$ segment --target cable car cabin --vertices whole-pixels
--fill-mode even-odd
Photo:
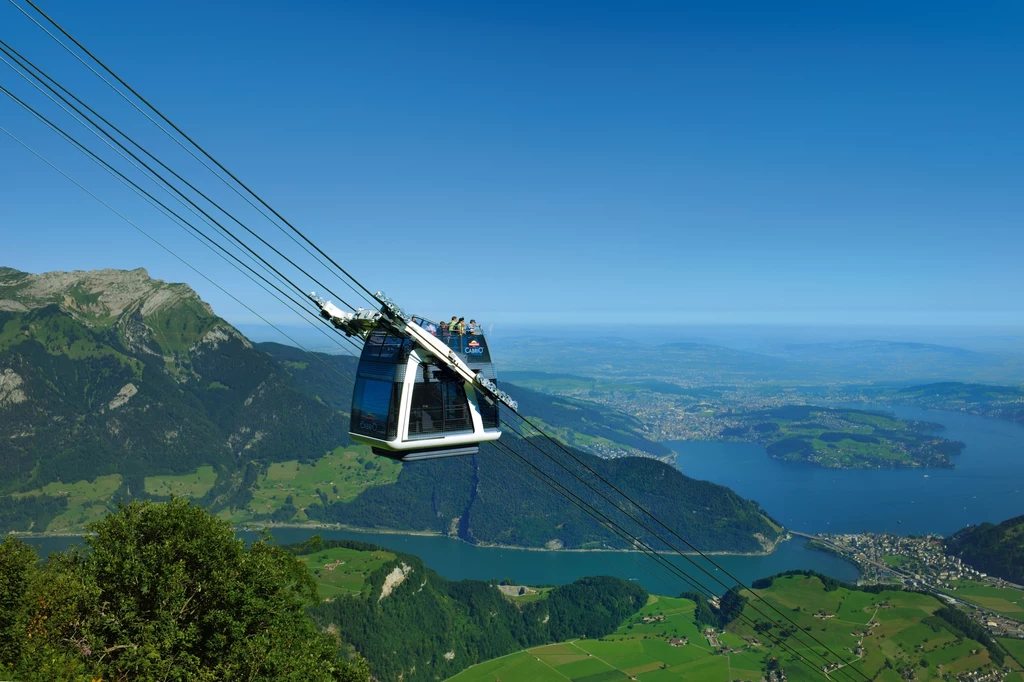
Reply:
[[[380,325],[367,335],[356,373],[351,414],[350,435],[355,441],[370,445],[374,453],[402,461],[475,454],[481,442],[497,440],[500,436],[498,406],[495,400],[451,370],[427,351],[417,347],[413,341]],[[492,381],[496,379],[485,338],[479,334],[451,334],[428,320],[413,318],[414,322],[441,340],[473,369]]]

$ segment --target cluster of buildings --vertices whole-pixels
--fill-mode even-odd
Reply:
[[[994,636],[1024,638],[1024,622],[996,613],[964,599],[958,599],[956,593],[962,581],[971,581],[998,588],[1024,589],[1018,586],[974,569],[958,557],[945,553],[942,536],[907,537],[884,534],[863,533],[816,536],[817,542],[825,548],[853,561],[861,571],[861,582],[898,584],[906,588],[931,591],[950,604],[961,607],[974,620],[985,627]],[[989,682],[972,678],[963,682]]]
[[[994,669],[987,672],[970,671],[956,674],[953,678],[955,682],[1001,682],[1009,674],[1005,669]]]
[[[978,622],[983,623],[992,635],[1002,637],[1009,637],[1013,638],[1024,639],[1024,623],[998,614],[986,611],[982,609],[975,609],[974,614],[975,618]]]
[[[972,568],[953,555],[945,554],[942,536],[906,537],[886,534],[863,533],[859,534],[823,535],[816,537],[819,541],[857,564],[864,582],[894,582],[910,588],[927,589],[955,589],[954,582],[960,580],[985,580],[987,575]]]

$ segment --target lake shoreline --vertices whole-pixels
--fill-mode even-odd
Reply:
[[[572,549],[541,547],[530,547],[483,543],[471,543],[455,536],[446,535],[436,531],[411,531],[355,527],[342,524],[316,523],[274,523],[258,526],[248,524],[235,526],[236,532],[245,532],[258,533],[264,530],[271,531],[276,528],[293,530],[326,531],[337,531],[366,534],[389,535],[415,537],[432,537],[453,539],[470,547],[485,549],[562,553],[615,553],[644,554],[642,550],[623,548],[576,548]],[[774,554],[782,544],[795,538],[787,531],[771,544],[770,549],[754,552],[708,551],[690,551],[678,553],[684,556],[714,556],[765,557]],[[12,531],[6,534],[21,539],[50,538],[85,538],[87,533]],[[657,550],[660,554],[677,554],[671,550]]]
[[[726,486],[742,497],[758,502],[763,512],[791,531],[812,534],[875,532],[900,536],[933,534],[948,535],[964,527],[985,522],[996,522],[1019,515],[1024,499],[1024,459],[1019,456],[1024,438],[1024,425],[1012,421],[958,411],[924,409],[912,406],[857,403],[828,403],[832,406],[869,411],[888,411],[900,419],[938,424],[945,438],[965,444],[961,454],[955,456],[955,467],[827,468],[772,458],[761,444],[747,440],[691,440],[666,442],[677,454],[677,467],[685,476]]]
[[[256,527],[250,525],[238,527],[237,530],[256,532],[264,529],[283,528],[299,530],[328,530],[370,534],[428,537],[443,537],[458,541],[468,546],[476,548],[563,553],[633,553],[642,554],[643,550],[604,548],[576,548],[572,549],[541,547],[531,547],[484,543],[470,543],[458,537],[434,531],[408,531],[389,529],[379,529],[355,527],[342,524],[316,523],[312,524],[290,523],[279,523]],[[794,538],[786,531],[765,550],[754,552],[710,551],[691,551],[679,553],[686,556],[737,556],[746,557],[769,556],[775,552],[781,544]],[[670,550],[659,550],[660,553],[676,553]]]
[[[373,544],[391,551],[407,553],[418,557],[448,580],[490,580],[514,577],[517,585],[568,584],[583,576],[614,575],[644,584],[652,592],[672,595],[688,588],[684,581],[656,570],[664,566],[635,550],[553,550],[534,548],[482,547],[436,533],[414,534],[368,532],[293,526],[287,527],[277,526],[272,529],[275,544],[279,546],[304,543],[313,535],[320,535],[325,540],[345,540]],[[772,553],[695,556],[672,556],[672,552],[659,552],[662,557],[688,574],[706,576],[706,587],[719,595],[734,582],[717,577],[716,570],[723,570],[743,583],[790,570],[812,570],[850,582],[856,581],[860,574],[855,565],[844,559],[808,549],[804,538],[791,534],[789,540],[778,542]],[[44,557],[80,543],[83,536],[50,534],[42,537],[23,538]],[[259,540],[259,532],[238,529],[238,538],[247,543]]]

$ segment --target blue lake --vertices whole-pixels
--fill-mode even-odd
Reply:
[[[610,575],[638,581],[651,591],[660,594],[677,594],[692,587],[638,553],[539,551],[478,547],[453,539],[435,536],[421,536],[291,528],[276,528],[273,533],[274,539],[281,544],[299,542],[318,532],[324,539],[349,539],[372,543],[421,557],[428,566],[449,579],[499,579],[508,577],[524,584],[566,584],[582,576]],[[721,568],[748,585],[754,579],[792,569],[811,569],[845,580],[854,581],[859,575],[853,565],[835,556],[805,548],[804,541],[797,539],[782,544],[773,554],[765,556],[714,556],[714,560]],[[680,557],[671,557],[672,562],[682,571],[700,581],[701,588],[720,594],[735,583],[729,577],[698,557],[691,557],[695,565]],[[80,538],[37,538],[26,540],[46,553],[63,549]],[[256,534],[242,532],[242,537],[252,541]]]
[[[910,407],[879,408],[860,404],[848,407],[886,410],[900,417],[938,423],[946,428],[937,434],[967,444],[962,453],[953,458],[955,469],[910,469],[834,470],[778,461],[767,456],[762,446],[750,443],[725,443],[688,441],[667,443],[678,453],[678,465],[686,475],[728,486],[742,496],[758,501],[766,512],[790,529],[805,532],[887,532],[899,534],[949,534],[965,526],[985,521],[998,522],[1024,513],[1024,425],[954,412],[931,411]]]

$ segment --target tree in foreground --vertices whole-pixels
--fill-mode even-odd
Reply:
[[[42,567],[35,567],[35,554],[21,541],[10,538],[0,546],[0,676],[29,680],[321,680],[364,682],[370,677],[364,659],[339,656],[340,643],[317,629],[304,611],[317,597],[316,585],[301,561],[263,539],[247,547],[229,524],[178,498],[167,503],[133,502],[90,527],[85,546],[55,555]]]

